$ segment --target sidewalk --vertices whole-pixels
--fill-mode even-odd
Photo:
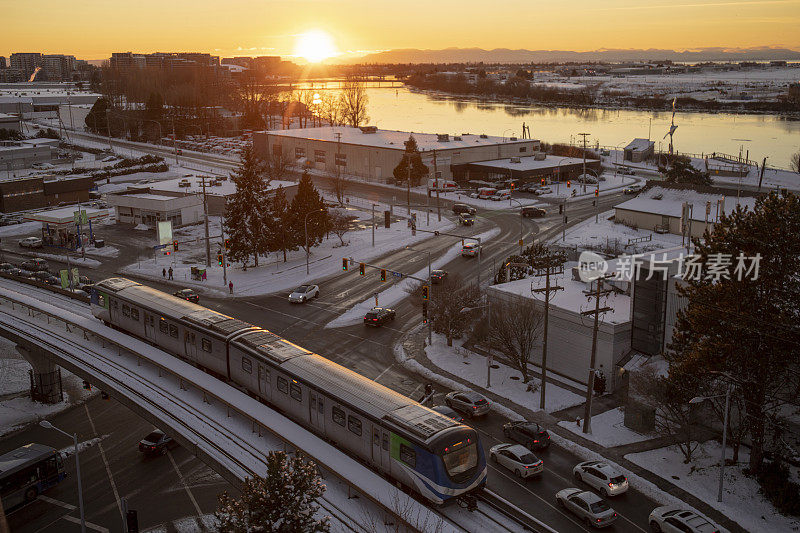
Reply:
[[[559,413],[549,414],[543,411],[533,411],[522,406],[511,403],[506,399],[483,387],[469,382],[432,364],[425,352],[426,332],[421,328],[417,328],[405,336],[396,346],[396,357],[401,360],[404,355],[409,359],[399,361],[412,370],[424,375],[441,386],[448,388],[461,387],[479,392],[491,400],[499,411],[512,418],[516,415],[530,421],[534,421],[545,427],[550,433],[556,436],[554,442],[572,452],[581,460],[604,458],[615,463],[642,480],[630,479],[633,486],[662,505],[673,504],[678,499],[693,507],[732,532],[742,532],[747,531],[698,498],[651,472],[640,467],[624,458],[626,454],[662,447],[671,443],[666,439],[657,439],[609,448],[605,448],[557,425],[562,418]],[[607,410],[604,402],[593,402],[593,406],[599,403],[598,412]],[[564,412],[571,413],[570,408]],[[553,383],[561,386],[560,382]]]

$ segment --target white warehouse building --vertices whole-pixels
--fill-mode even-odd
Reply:
[[[198,195],[172,196],[144,193],[133,190],[133,192],[109,194],[107,198],[108,205],[116,210],[116,218],[119,223],[136,225],[144,224],[155,228],[157,221],[171,221],[174,228],[203,221],[203,204],[202,197]]]
[[[406,141],[413,135],[432,179],[435,171],[441,179],[459,179],[453,173],[453,166],[474,162],[531,155],[539,150],[540,144],[538,140],[470,134],[455,135],[418,133],[378,129],[373,126],[357,128],[343,126],[267,131],[254,133],[254,147],[259,156],[282,154],[300,168],[311,168],[335,174],[338,167],[343,174],[362,178],[374,182],[385,182],[393,177],[393,171],[402,159]]]

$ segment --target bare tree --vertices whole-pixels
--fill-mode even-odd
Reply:
[[[263,169],[267,182],[274,180],[279,180],[285,177],[289,168],[293,162],[290,156],[282,151],[279,153],[268,153],[263,161]]]
[[[475,284],[466,284],[458,273],[447,277],[439,284],[431,288],[431,297],[429,303],[429,316],[433,331],[444,334],[447,340],[447,345],[452,346],[453,339],[461,337],[468,327],[472,317],[469,312],[463,312],[464,308],[479,307],[482,295],[479,287]],[[419,293],[420,285],[411,289],[410,292]]]
[[[344,235],[352,230],[351,222],[353,217],[347,215],[344,211],[336,209],[329,212],[330,228],[330,232],[334,233],[340,240],[342,246],[346,246],[350,243],[344,243]]]
[[[331,179],[332,185],[332,189],[336,197],[337,201],[343,205],[348,186],[348,181],[342,176],[340,171],[337,168],[337,172]]]
[[[341,94],[335,93],[331,91],[323,91],[320,96],[320,102],[318,106],[318,110],[321,120],[331,126],[339,126],[343,124],[343,110]]]
[[[797,173],[800,173],[800,152],[796,152],[798,153],[793,154],[790,159],[790,169]]]
[[[493,303],[491,307],[491,328],[488,333],[492,344],[504,353],[510,360],[514,367],[520,371],[524,384],[530,380],[528,366],[536,345],[543,331],[544,315],[534,301],[526,300],[513,303]]]
[[[341,99],[342,111],[344,122],[353,127],[357,127],[369,120],[367,113],[368,96],[366,92],[365,85],[355,76],[348,76],[343,83],[341,93]]]

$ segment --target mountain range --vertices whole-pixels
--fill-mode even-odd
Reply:
[[[782,48],[763,47],[751,48],[731,48],[713,47],[692,50],[678,51],[667,49],[605,49],[581,52],[558,50],[536,50],[499,48],[490,50],[475,48],[451,48],[434,50],[412,49],[397,49],[379,52],[356,58],[348,59],[346,63],[393,64],[422,63],[545,63],[568,62],[616,62],[661,61],[668,60],[678,62],[729,61],[800,60],[800,51]]]

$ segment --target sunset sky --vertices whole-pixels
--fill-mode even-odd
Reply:
[[[305,49],[322,40],[320,56],[336,53],[338,58],[396,48],[436,48],[457,47],[552,49],[581,51],[614,48],[666,48],[680,50],[703,47],[748,47],[767,46],[800,49],[800,0],[630,0],[575,0],[571,1],[507,0],[496,2],[473,0],[406,0],[401,2],[380,0],[141,0],[121,2],[114,0],[1,0],[3,29],[0,33],[0,55],[30,51],[73,54],[81,59],[104,59],[114,51],[203,51],[222,56],[243,55],[296,55],[299,36],[314,32],[310,44],[306,38]]]

